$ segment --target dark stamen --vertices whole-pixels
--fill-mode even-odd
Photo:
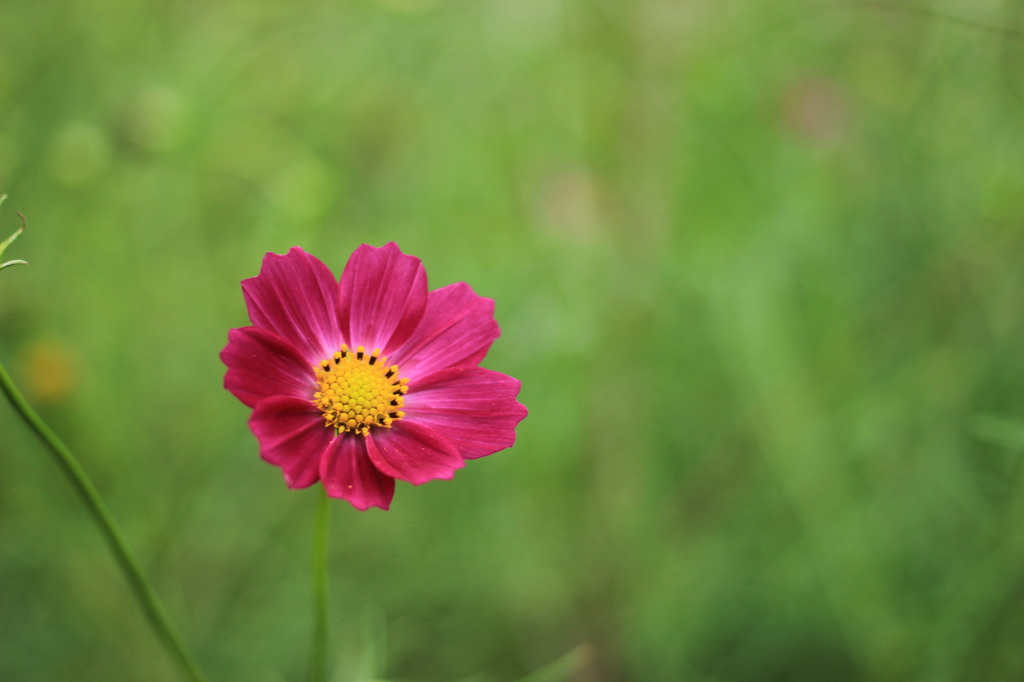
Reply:
[[[371,356],[369,362],[369,363],[371,366],[375,364],[375,363],[378,358],[377,356]]]

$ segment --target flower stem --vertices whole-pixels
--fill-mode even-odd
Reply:
[[[329,498],[325,490],[321,490],[316,513],[312,560],[314,601],[313,605],[314,615],[312,651],[310,665],[310,682],[326,682],[327,676],[328,587],[328,572],[327,563],[330,510]]]
[[[58,465],[67,475],[105,537],[118,565],[125,576],[135,596],[163,645],[181,667],[187,678],[197,682],[207,682],[205,678],[180,637],[174,629],[163,605],[128,547],[122,532],[90,479],[78,461],[67,447],[30,406],[15,385],[0,362],[0,387],[21,417],[46,444],[54,456]]]

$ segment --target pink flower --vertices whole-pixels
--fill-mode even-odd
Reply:
[[[330,496],[345,499],[359,509],[390,506],[396,477],[418,485],[434,479],[449,479],[467,460],[485,456],[514,445],[516,426],[528,412],[516,399],[521,384],[517,379],[478,366],[500,332],[493,317],[494,301],[476,295],[466,283],[457,283],[428,292],[426,273],[419,259],[402,253],[394,242],[379,248],[362,245],[351,256],[338,283],[323,262],[295,246],[286,255],[266,254],[259,275],[241,283],[252,326],[230,330],[228,343],[220,357],[228,367],[224,386],[253,411],[248,424],[258,439],[263,460],[281,467],[288,487],[301,489],[321,480]]]

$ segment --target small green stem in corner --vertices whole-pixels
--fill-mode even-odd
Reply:
[[[2,259],[3,254],[6,249],[23,232],[26,225],[26,220],[23,214],[19,213],[18,214],[22,221],[22,226],[7,239],[0,243],[0,259]],[[0,263],[0,270],[13,265],[20,264],[27,264],[27,262],[22,260],[11,260],[11,261]],[[6,194],[0,196],[0,205],[7,198]]]
[[[0,388],[27,425],[32,428],[48,447],[60,468],[65,472],[82,498],[88,510],[104,535],[117,562],[138,601],[163,645],[180,665],[187,678],[195,682],[207,682],[205,678],[189,653],[183,641],[174,629],[163,605],[128,546],[122,532],[104,503],[94,485],[70,450],[37,414],[20,393],[5,369],[0,362]]]
[[[312,650],[310,665],[310,682],[326,682],[327,676],[328,587],[328,568],[327,564],[330,509],[330,501],[325,490],[321,490],[316,513],[312,563],[313,572],[314,614]]]

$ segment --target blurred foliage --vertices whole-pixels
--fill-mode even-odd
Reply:
[[[221,387],[227,328],[248,324],[238,281],[257,272],[262,254],[301,244],[338,272],[357,244],[393,241],[423,259],[434,287],[461,280],[495,300],[503,333],[484,365],[523,379],[522,400],[531,410],[514,449],[472,463],[449,482],[399,487],[392,511],[360,513],[339,502],[332,528],[332,658],[337,680],[610,681],[1020,680],[1024,675],[1024,345],[1024,0],[923,0],[915,5],[799,0],[6,0],[0,7],[0,191],[12,195],[0,212],[0,235],[15,230],[22,210],[30,227],[7,254],[33,263],[0,276],[0,357],[91,472],[213,681],[303,680],[311,625],[309,559],[315,491],[287,491],[278,470],[260,461],[244,407]],[[7,406],[0,406],[0,679],[177,680],[69,485]]]

